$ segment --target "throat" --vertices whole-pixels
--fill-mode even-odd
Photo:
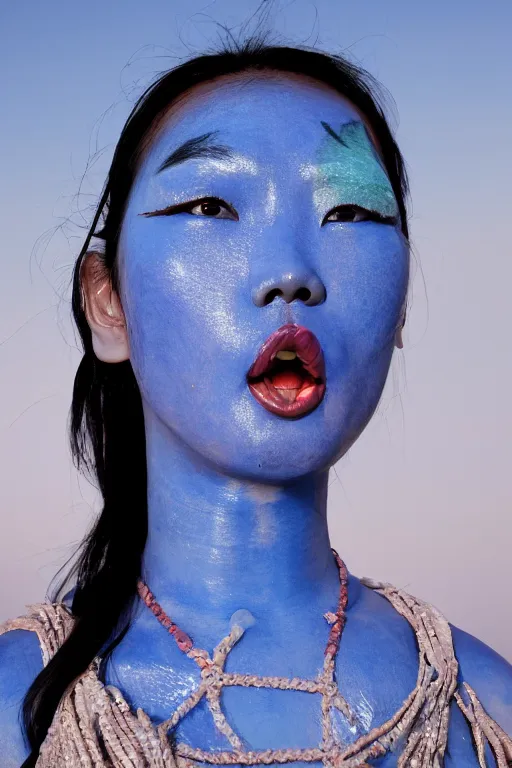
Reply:
[[[144,553],[142,573],[145,581],[158,598],[181,604],[188,620],[189,612],[197,611],[199,616],[226,616],[243,607],[259,617],[262,612],[273,614],[286,606],[308,606],[312,594],[316,594],[324,579],[332,577],[331,569],[334,564],[330,547],[326,516],[328,475],[327,471],[305,475],[277,484],[232,477],[202,461],[199,454],[183,447],[181,440],[161,424],[157,416],[145,408],[148,478],[148,534]]]

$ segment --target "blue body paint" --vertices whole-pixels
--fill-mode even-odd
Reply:
[[[329,628],[322,614],[334,610],[338,596],[338,573],[330,548],[326,518],[327,472],[359,436],[376,408],[387,374],[409,277],[409,250],[398,224],[370,220],[347,222],[325,220],[335,206],[358,206],[391,218],[398,214],[389,183],[356,109],[336,93],[303,77],[230,78],[196,88],[162,121],[143,156],[124,217],[118,253],[121,295],[129,332],[131,360],[143,397],[147,441],[149,526],[143,577],[170,616],[192,637],[196,645],[211,651],[235,621],[244,621],[245,635],[228,657],[227,670],[265,675],[314,677],[321,667]],[[359,719],[354,729],[339,715],[337,733],[345,742],[392,716],[415,685],[418,661],[413,631],[385,600],[350,577],[347,623],[337,662],[338,685]],[[120,687],[134,707],[143,707],[156,723],[165,719],[198,683],[199,673],[144,606],[139,606],[133,625],[105,669],[105,680]],[[262,407],[250,393],[245,377],[265,339],[287,322],[307,327],[318,337],[325,356],[327,385],[324,400],[303,418],[284,419]],[[253,749],[317,746],[320,740],[320,697],[296,692],[230,688],[222,698],[232,726]],[[179,725],[176,737],[205,750],[227,746],[202,704]],[[197,158],[162,168],[170,154],[185,141],[208,134],[232,150],[231,157]],[[322,287],[317,303],[285,300],[288,285]],[[208,196],[224,202],[217,216],[201,215],[200,200]],[[163,213],[186,202],[194,212]],[[397,757],[392,754],[374,765],[395,766]],[[322,122],[334,127],[343,144],[326,132]]]

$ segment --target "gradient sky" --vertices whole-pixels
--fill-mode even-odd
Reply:
[[[333,542],[354,573],[390,581],[437,605],[451,621],[482,638],[512,660],[509,584],[512,499],[509,436],[512,426],[510,328],[512,160],[511,142],[512,6],[509,1],[404,1],[283,0],[273,6],[270,26],[282,39],[349,53],[387,86],[396,103],[394,126],[409,169],[413,201],[411,223],[416,262],[404,351],[396,355],[384,397],[369,428],[333,474],[329,510]],[[49,579],[81,537],[97,501],[85,480],[79,482],[67,456],[66,423],[74,371],[79,358],[69,320],[69,284],[72,261],[79,249],[88,211],[99,191],[117,135],[135,97],[152,75],[218,42],[215,20],[235,27],[251,16],[258,3],[239,0],[213,2],[141,0],[21,2],[0,5],[0,62],[2,105],[0,197],[1,252],[0,311],[0,573],[3,584],[0,619],[22,612],[24,604],[42,599]],[[50,241],[46,233],[63,224]]]

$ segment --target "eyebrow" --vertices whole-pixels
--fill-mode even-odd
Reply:
[[[212,139],[218,134],[218,131],[214,131],[189,139],[175,149],[163,162],[158,168],[157,173],[192,159],[201,158],[213,159],[230,158],[234,156],[233,150],[224,145],[212,143]]]

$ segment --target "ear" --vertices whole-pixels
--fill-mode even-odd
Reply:
[[[400,317],[399,323],[396,328],[395,335],[395,345],[398,349],[402,349],[404,345],[403,344],[402,332],[406,321],[406,305],[404,305]]]
[[[101,255],[95,252],[90,252],[85,257],[81,266],[81,284],[83,308],[92,333],[93,348],[97,357],[104,362],[113,363],[121,362],[129,359],[129,351],[128,338],[124,313],[118,296],[112,286],[110,274],[104,265]]]

